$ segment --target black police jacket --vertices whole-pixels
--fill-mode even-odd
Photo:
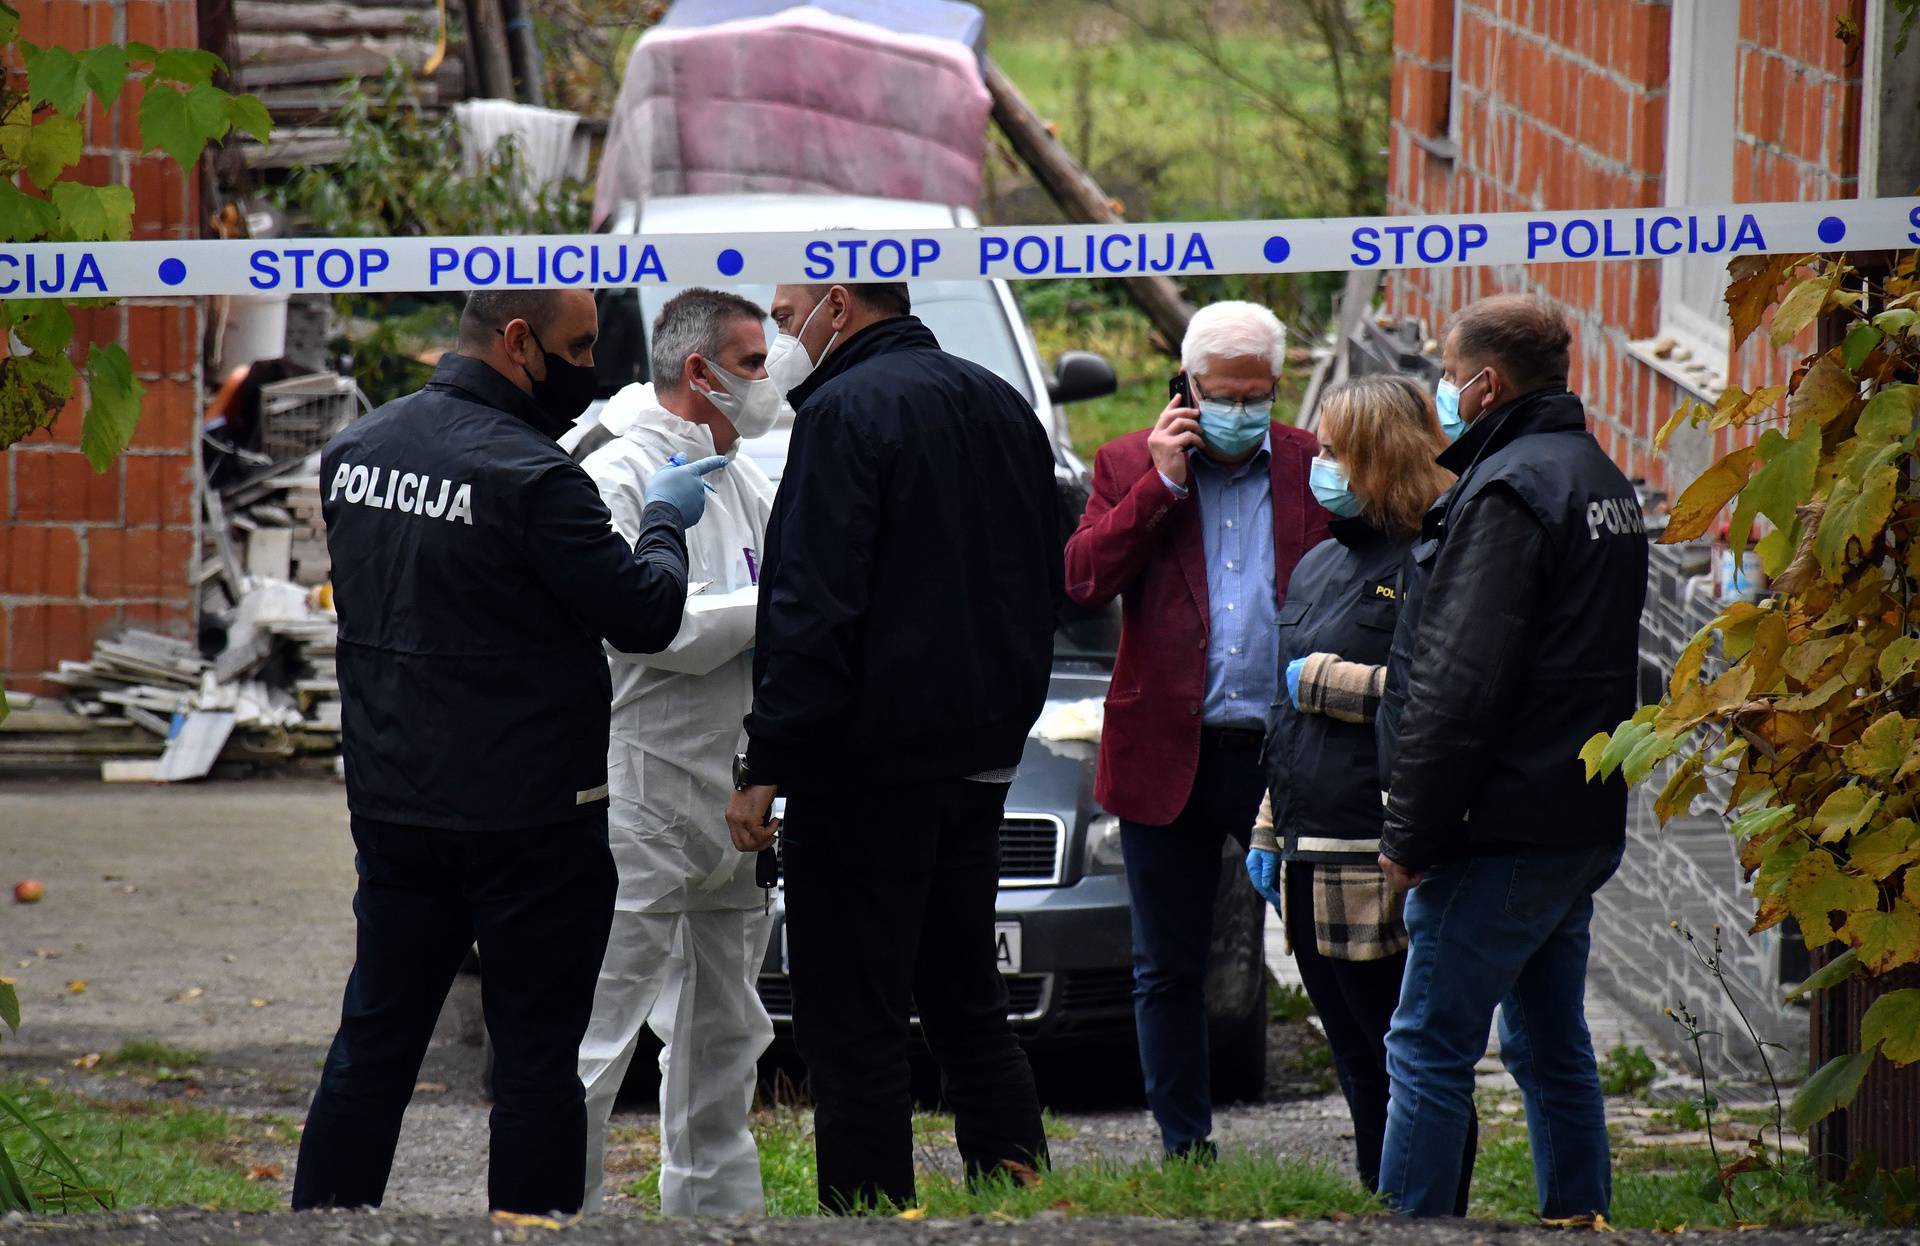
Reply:
[[[1278,615],[1282,697],[1275,707],[1267,750],[1274,822],[1284,857],[1305,861],[1372,863],[1378,855],[1382,824],[1377,745],[1373,726],[1299,711],[1285,693],[1284,669],[1291,660],[1326,652],[1348,661],[1375,667],[1386,664],[1402,595],[1401,567],[1411,541],[1386,534],[1362,518],[1332,520],[1329,539],[1309,550],[1295,568]]]
[[[350,809],[359,816],[414,826],[480,831],[547,826],[606,808],[610,683],[602,638],[625,652],[648,653],[668,646],[678,629],[685,599],[687,566],[680,514],[668,504],[649,506],[637,546],[622,541],[592,481],[556,444],[553,426],[531,398],[479,359],[449,354],[424,389],[385,405],[342,432],[323,450],[321,476],[339,630],[337,665],[343,705],[343,747]]]
[[[789,398],[797,413],[789,453],[768,525],[756,628],[754,703],[746,722],[750,781],[798,793],[955,778],[1016,766],[1047,693],[1056,603],[1062,602],[1064,576],[1052,448],[1028,400],[988,370],[940,350],[933,333],[912,316],[872,324],[839,346]]]
[[[1378,725],[1387,792],[1382,851],[1413,870],[1462,856],[1563,849],[1618,842],[1624,835],[1628,791],[1620,778],[1588,785],[1577,753],[1591,736],[1632,715],[1637,697],[1638,624],[1647,591],[1647,540],[1634,488],[1587,431],[1579,397],[1557,387],[1528,394],[1478,420],[1438,459],[1459,478],[1428,513],[1407,565],[1407,600],[1398,623]]]

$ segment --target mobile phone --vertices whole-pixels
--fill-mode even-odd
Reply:
[[[1195,406],[1186,374],[1182,371],[1175,374],[1169,380],[1169,397],[1178,401],[1181,406],[1188,408]]]

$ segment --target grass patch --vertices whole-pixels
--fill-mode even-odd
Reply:
[[[1611,1223],[1617,1227],[1671,1230],[1683,1227],[1728,1227],[1735,1223],[1724,1200],[1706,1193],[1714,1172],[1711,1153],[1705,1148],[1633,1147],[1615,1153]],[[1483,1135],[1473,1180],[1472,1215],[1531,1222],[1537,1207],[1531,1149],[1523,1132],[1486,1128],[1483,1115]],[[1802,1169],[1777,1182],[1769,1173],[1748,1173],[1735,1178],[1735,1196],[1744,1222],[1801,1225],[1853,1219],[1845,1210],[1815,1190],[1810,1175]],[[1730,1161],[1734,1156],[1723,1149],[1722,1159]]]
[[[1022,1219],[1050,1210],[1081,1216],[1133,1216],[1243,1220],[1283,1216],[1322,1217],[1332,1214],[1361,1214],[1379,1209],[1377,1203],[1359,1187],[1325,1165],[1234,1152],[1208,1167],[1147,1161],[1129,1165],[1098,1162],[1056,1169],[1037,1187],[1023,1187],[1010,1178],[993,1180],[975,1190],[937,1171],[923,1170],[917,1175],[921,1207],[929,1218],[960,1218],[986,1214]],[[816,1176],[810,1113],[784,1106],[755,1114],[752,1128],[758,1145],[769,1216],[807,1216],[816,1212]],[[918,1113],[914,1123],[915,1145],[922,1148],[951,1147],[953,1119],[946,1113]],[[658,1165],[622,1187],[645,1211],[658,1213]],[[1049,1115],[1047,1134],[1057,1141],[1071,1135],[1071,1129]]]
[[[273,1150],[296,1143],[299,1135],[292,1121],[282,1117],[245,1117],[205,1108],[158,1102],[103,1102],[18,1080],[0,1083],[0,1092],[23,1105],[115,1205],[162,1207],[195,1206],[217,1210],[268,1211],[285,1206],[285,1188],[274,1180],[249,1180],[251,1171]],[[30,1147],[18,1134],[10,1134],[9,1146]]]
[[[1637,1045],[1629,1046],[1622,1044],[1614,1047],[1597,1065],[1603,1093],[1610,1096],[1637,1094],[1651,1086],[1658,1076],[1658,1067],[1642,1047]]]
[[[190,1070],[197,1069],[205,1063],[205,1053],[193,1049],[179,1048],[154,1040],[129,1040],[100,1061],[102,1068],[150,1076],[159,1081],[191,1080]]]

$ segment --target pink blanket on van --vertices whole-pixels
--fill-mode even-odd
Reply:
[[[975,206],[979,197],[990,103],[972,50],[956,42],[895,32],[802,6],[776,15],[690,29],[654,28],[637,42],[615,105],[599,167],[594,208],[596,226],[623,200],[685,194],[756,192],[845,193]]]

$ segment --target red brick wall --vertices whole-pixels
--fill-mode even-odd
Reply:
[[[1396,10],[1389,206],[1397,214],[1650,207],[1662,201],[1671,9],[1667,0],[1436,0],[1402,0]],[[1865,0],[1723,0],[1741,7],[1737,68],[1735,199],[1745,202],[1835,198],[1855,194],[1861,79],[1834,33],[1840,15],[1860,16]],[[1660,264],[1655,260],[1392,273],[1385,296],[1392,313],[1425,317],[1437,332],[1453,312],[1484,293],[1520,290],[1546,295],[1564,306],[1576,332],[1571,386],[1586,399],[1596,436],[1630,475],[1672,485],[1651,436],[1688,393],[1627,351],[1627,344],[1659,333]],[[1773,352],[1757,334],[1732,364],[1730,378],[1747,389],[1784,378],[1797,351]],[[1436,155],[1415,140],[1447,136],[1450,76],[1459,75],[1456,159]]]
[[[0,680],[16,690],[53,691],[35,677],[64,659],[85,659],[95,639],[128,624],[189,636],[193,613],[189,583],[195,545],[192,452],[200,410],[201,307],[191,300],[142,302],[77,314],[76,359],[83,359],[86,342],[124,343],[147,394],[131,450],[104,475],[96,475],[78,449],[83,405],[73,401],[54,427],[0,455]],[[75,175],[91,182],[129,184],[136,194],[135,239],[181,239],[199,236],[197,184],[163,156],[139,154],[137,117],[141,88],[130,85],[110,113],[94,105],[87,120],[85,158]],[[134,39],[162,47],[197,44],[195,0],[13,0],[22,15],[22,37],[37,44],[77,49]]]

